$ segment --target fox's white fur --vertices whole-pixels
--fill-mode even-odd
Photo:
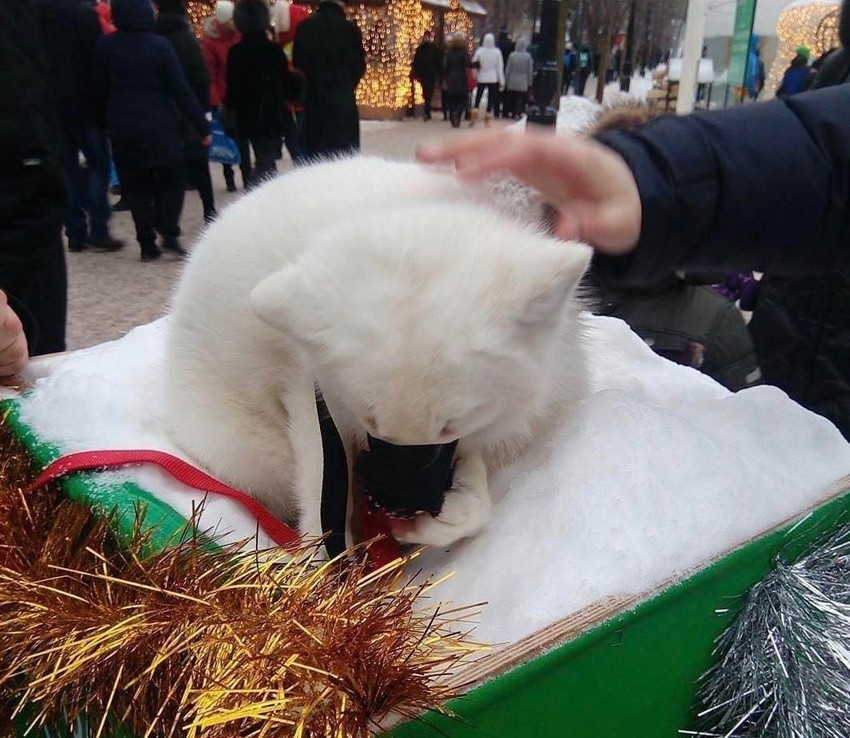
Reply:
[[[319,386],[352,458],[365,444],[366,431],[396,444],[434,444],[459,438],[455,483],[438,518],[420,514],[401,539],[441,545],[474,533],[487,521],[490,505],[486,475],[518,454],[562,416],[569,404],[587,395],[587,372],[577,317],[580,307],[574,291],[589,261],[589,247],[560,242],[498,206],[496,190],[462,188],[451,175],[414,164],[355,157],[303,168],[272,180],[228,208],[196,245],[174,298],[167,353],[167,423],[174,440],[206,469],[252,494],[310,536],[320,536],[321,444],[313,387]]]

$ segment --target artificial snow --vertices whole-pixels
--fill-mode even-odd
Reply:
[[[850,446],[828,421],[801,408],[776,388],[759,387],[732,394],[704,375],[656,356],[621,320],[585,315],[582,319],[590,353],[593,393],[575,407],[556,434],[492,478],[493,518],[483,532],[450,548],[427,551],[413,564],[427,575],[455,574],[432,591],[429,604],[445,599],[461,604],[487,601],[475,636],[489,642],[513,642],[608,596],[646,593],[821,502],[825,489],[850,471]],[[33,361],[26,375],[35,386],[21,401],[21,418],[41,438],[68,452],[90,449],[155,448],[181,455],[162,432],[163,349],[167,318],[136,329],[121,340],[73,353]],[[143,467],[102,474],[102,482],[131,478],[187,517],[204,497],[153,468]],[[236,503],[209,496],[200,523],[232,541],[251,538],[257,525]],[[257,546],[270,543],[261,533]]]
[[[606,85],[603,94],[603,101],[600,105],[593,96],[586,97],[573,94],[561,96],[556,120],[556,129],[558,134],[583,134],[590,130],[604,110],[626,106],[634,106],[646,104],[647,93],[652,87],[652,76],[648,74],[644,76],[636,76],[632,78],[629,92],[620,91],[619,82],[612,82]],[[518,131],[525,130],[527,119],[523,118],[509,127]],[[592,77],[587,84],[592,89],[594,80]]]

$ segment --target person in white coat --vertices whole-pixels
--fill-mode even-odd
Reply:
[[[482,44],[476,51],[472,60],[472,65],[477,71],[477,86],[471,125],[475,122],[475,113],[479,106],[485,89],[488,93],[485,124],[489,124],[496,105],[500,90],[504,89],[505,82],[504,69],[504,62],[501,50],[495,44],[495,38],[491,32],[484,35]]]
[[[533,83],[534,65],[532,56],[527,50],[527,40],[519,39],[516,45],[516,49],[509,55],[505,68],[505,77],[506,89],[505,104],[502,111],[503,117],[518,118],[523,115],[529,90]]]

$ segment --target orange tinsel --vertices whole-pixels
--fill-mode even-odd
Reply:
[[[390,715],[406,718],[440,706],[455,695],[443,679],[464,657],[479,648],[457,630],[459,613],[428,613],[417,601],[428,587],[406,580],[402,561],[369,575],[357,558],[317,565],[311,548],[291,557],[280,551],[245,553],[234,548],[214,551],[190,531],[185,543],[148,557],[142,525],[128,543],[117,544],[107,521],[64,497],[55,486],[31,494],[23,491],[34,475],[29,457],[5,425],[0,430],[3,461],[0,470],[0,725],[16,736],[29,726],[67,726],[83,720],[92,736],[183,736],[213,738],[277,736],[366,736]]]

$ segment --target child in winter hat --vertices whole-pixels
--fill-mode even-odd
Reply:
[[[234,12],[234,3],[229,0],[218,0],[215,7],[215,15],[218,22],[223,25],[232,20]]]

